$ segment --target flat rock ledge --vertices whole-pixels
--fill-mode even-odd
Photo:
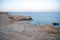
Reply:
[[[55,26],[51,25],[33,25],[26,21],[17,21],[12,24],[8,25],[4,25],[0,26],[0,40],[58,40],[56,39],[60,40],[60,37],[58,36],[58,32]]]

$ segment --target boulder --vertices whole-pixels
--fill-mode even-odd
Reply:
[[[55,26],[60,24],[55,22],[52,24],[55,25]]]

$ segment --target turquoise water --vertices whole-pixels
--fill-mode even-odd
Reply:
[[[31,23],[36,24],[53,24],[51,23],[56,22],[60,24],[60,12],[11,12],[11,14],[22,15],[32,16],[33,20],[32,22],[31,20]],[[60,27],[60,25],[57,25],[57,27]]]

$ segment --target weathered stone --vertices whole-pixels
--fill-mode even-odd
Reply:
[[[32,20],[32,17],[31,16],[27,16],[19,15],[12,15],[7,13],[9,12],[0,12],[0,25],[5,24],[9,24],[14,22],[15,21],[19,21],[28,20]]]
[[[31,24],[26,23],[28,22],[20,21],[16,21],[12,24],[8,25],[5,26],[7,27],[2,26],[4,27],[0,27],[1,32],[6,33],[2,35],[0,33],[1,37],[0,35],[1,39],[2,39],[4,40],[5,39],[12,40],[56,40],[55,36],[56,37],[57,37],[55,33],[52,33],[53,29],[52,31],[53,28],[55,31],[55,26],[49,25],[43,25],[31,26]],[[10,36],[5,36],[6,34]],[[5,38],[3,39],[3,36]],[[4,30],[3,31],[3,29],[4,29]],[[57,31],[57,30],[56,29],[56,31]],[[49,32],[49,33],[48,34],[48,32]],[[11,35],[12,35],[12,36],[11,37]]]
[[[16,15],[11,17],[9,17],[16,21],[20,21],[27,20],[32,20],[32,17],[30,16],[26,16],[20,15]]]
[[[52,34],[57,33],[57,28],[53,25],[41,25],[40,27],[36,27],[42,32],[52,33],[54,33]]]
[[[13,20],[9,19],[10,14],[9,14],[6,12],[0,12],[0,25],[7,24],[9,24],[13,22]]]

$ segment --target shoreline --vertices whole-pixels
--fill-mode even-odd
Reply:
[[[0,21],[1,22],[2,21],[4,23],[0,24],[0,40],[60,40],[60,28],[58,32],[58,29],[55,27],[57,26],[51,25],[34,25],[30,23],[27,21],[30,17],[31,18],[30,16],[21,16],[23,17],[19,16],[18,17],[16,16],[17,17],[13,16],[15,17],[10,16],[3,14],[5,15],[2,14],[1,16],[3,20]],[[22,21],[20,20],[23,19]],[[26,18],[27,20],[25,20]],[[16,20],[17,19],[19,20]],[[13,21],[12,22],[12,20],[13,20]],[[11,22],[11,23],[10,24],[10,22]]]

